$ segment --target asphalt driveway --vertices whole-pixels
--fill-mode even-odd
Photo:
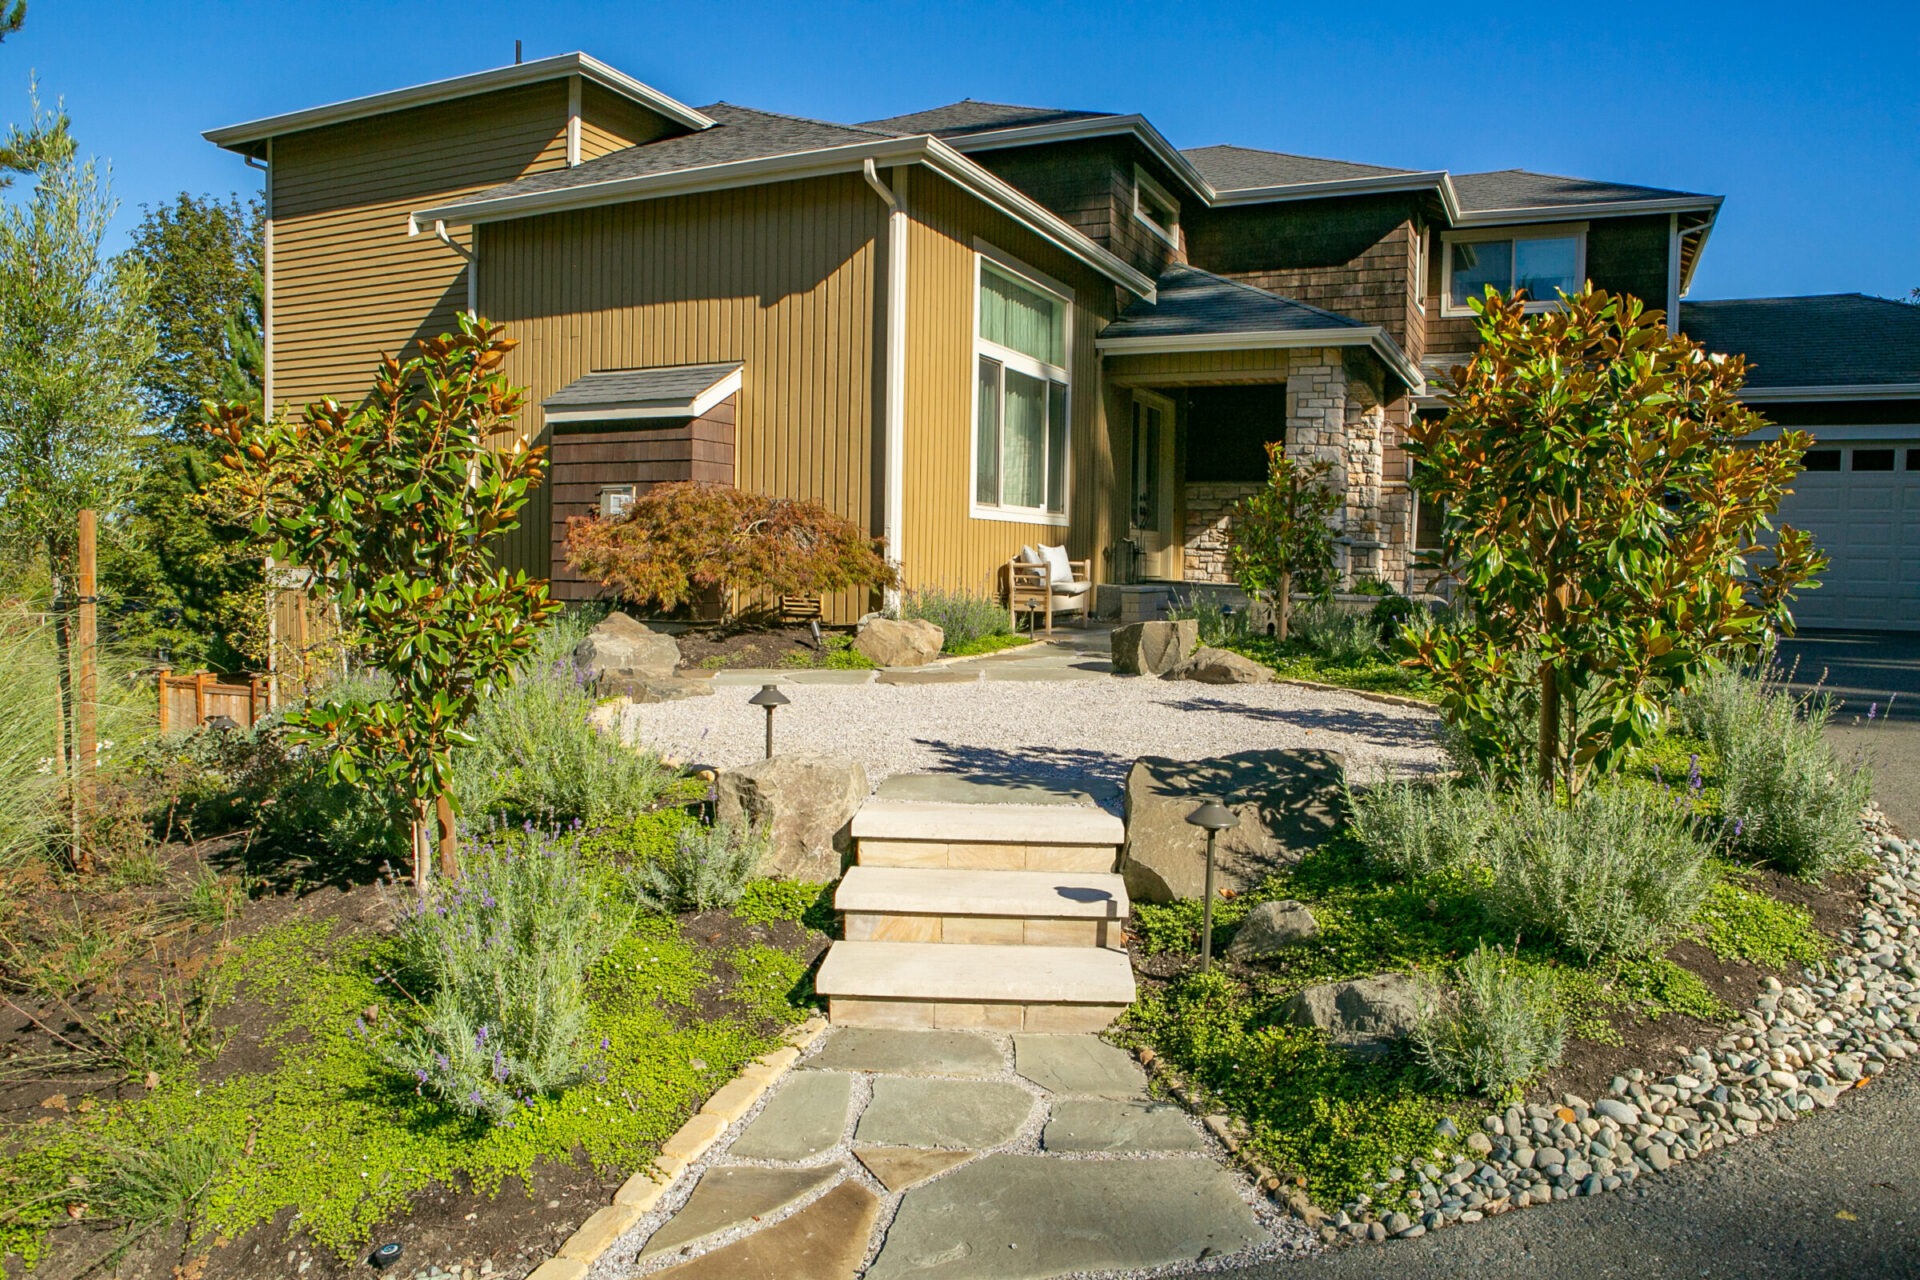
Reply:
[[[1383,1276],[1403,1280],[1542,1280],[1642,1280],[1649,1277],[1920,1278],[1920,1076],[1909,1064],[1836,1110],[1642,1180],[1630,1191],[1546,1205],[1411,1240],[1337,1249],[1303,1262],[1270,1264],[1223,1273],[1249,1280],[1323,1280]],[[1829,732],[1843,752],[1860,752],[1875,771],[1875,793],[1897,827],[1920,835],[1920,635],[1832,632],[1806,634],[1783,648],[1799,688],[1820,685],[1845,702]]]

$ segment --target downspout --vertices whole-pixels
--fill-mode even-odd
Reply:
[[[265,144],[266,154],[264,160],[257,162],[253,156],[244,156],[245,163],[263,172],[262,281],[262,418],[269,423],[274,417],[274,216],[272,155],[273,141],[270,137]],[[281,706],[278,664],[279,643],[273,556],[263,557],[263,587],[267,635],[266,658],[269,707]]]
[[[889,208],[888,222],[884,415],[883,434],[884,442],[883,535],[889,559],[898,571],[905,561],[902,544],[903,524],[907,270],[908,219],[902,202],[879,176],[874,161],[870,157],[863,163],[863,176]],[[896,611],[901,603],[898,586],[887,589],[885,600],[888,611]]]
[[[477,274],[478,240],[477,225],[474,229],[474,244],[470,247],[462,245],[452,239],[443,220],[435,220],[434,233],[437,238],[467,261],[467,312],[477,316]]]

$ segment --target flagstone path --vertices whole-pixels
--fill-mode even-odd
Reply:
[[[1144,1073],[1125,1053],[1091,1036],[837,1028],[830,1033],[756,1111],[748,1113],[592,1271],[595,1280],[658,1277],[666,1280],[1036,1280],[1058,1276],[1153,1274],[1246,1263],[1311,1251],[1311,1237],[1256,1193],[1181,1108],[1149,1099]]]

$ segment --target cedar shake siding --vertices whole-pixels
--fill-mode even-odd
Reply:
[[[969,157],[1049,209],[1078,230],[1151,279],[1171,261],[1185,261],[1185,255],[1154,234],[1134,216],[1134,168],[1136,163],[1177,200],[1182,226],[1198,204],[1189,191],[1131,138],[1102,138],[974,152]]]
[[[467,303],[467,261],[425,229],[411,238],[405,232],[409,212],[457,194],[476,192],[532,172],[564,167],[568,85],[556,80],[275,137],[268,180],[271,221],[271,389],[276,404],[299,407],[328,395],[352,403],[364,397],[381,354],[401,355],[415,340],[450,330]],[[456,244],[471,245],[470,230],[452,230]]]
[[[590,371],[742,361],[734,436],[735,484],[773,495],[817,500],[866,528],[875,528],[877,379],[874,295],[886,210],[861,177],[852,174],[568,211],[481,226],[481,310],[522,342],[504,365],[510,381],[528,390],[516,427],[524,439],[552,444],[540,403]],[[554,491],[543,485],[523,512],[521,528],[508,536],[507,562],[541,577],[564,566],[553,563]],[[829,619],[851,622],[870,606],[866,592],[847,592],[826,601]]]
[[[556,424],[552,432],[549,458],[552,594],[562,600],[592,599],[608,594],[599,584],[582,578],[566,564],[565,542],[568,519],[597,515],[602,486],[632,484],[637,496],[663,483],[687,480],[732,486],[735,474],[736,393],[696,418]]]

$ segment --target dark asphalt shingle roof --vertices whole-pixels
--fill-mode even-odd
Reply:
[[[1697,193],[1509,169],[1490,172],[1453,175],[1452,181],[1463,212],[1516,209],[1533,209],[1608,203],[1681,198],[1712,199]]]
[[[1682,331],[1714,352],[1745,355],[1752,366],[1747,385],[1754,388],[1920,383],[1920,306],[1857,293],[1793,297],[1682,302],[1680,321]]]
[[[941,137],[950,137],[979,132],[1109,117],[1116,113],[1096,111],[1047,108],[988,102],[967,99],[955,103],[866,123],[863,127],[894,133],[911,135],[926,133]]]
[[[1361,328],[1359,321],[1186,265],[1173,265],[1157,278],[1157,302],[1136,301],[1100,333],[1101,339]]]
[[[1291,154],[1224,144],[1185,150],[1181,154],[1218,190],[1224,191],[1358,178],[1378,177],[1413,172],[1409,170]]]
[[[576,187],[594,183],[855,144],[897,135],[889,131],[843,125],[720,103],[699,109],[717,122],[713,127],[631,147],[584,162],[576,167],[536,173],[472,197],[479,200]]]
[[[741,362],[729,362],[612,370],[589,373],[571,383],[542,402],[543,409],[587,408],[620,405],[642,405],[666,407],[690,406],[702,394],[742,367]]]

